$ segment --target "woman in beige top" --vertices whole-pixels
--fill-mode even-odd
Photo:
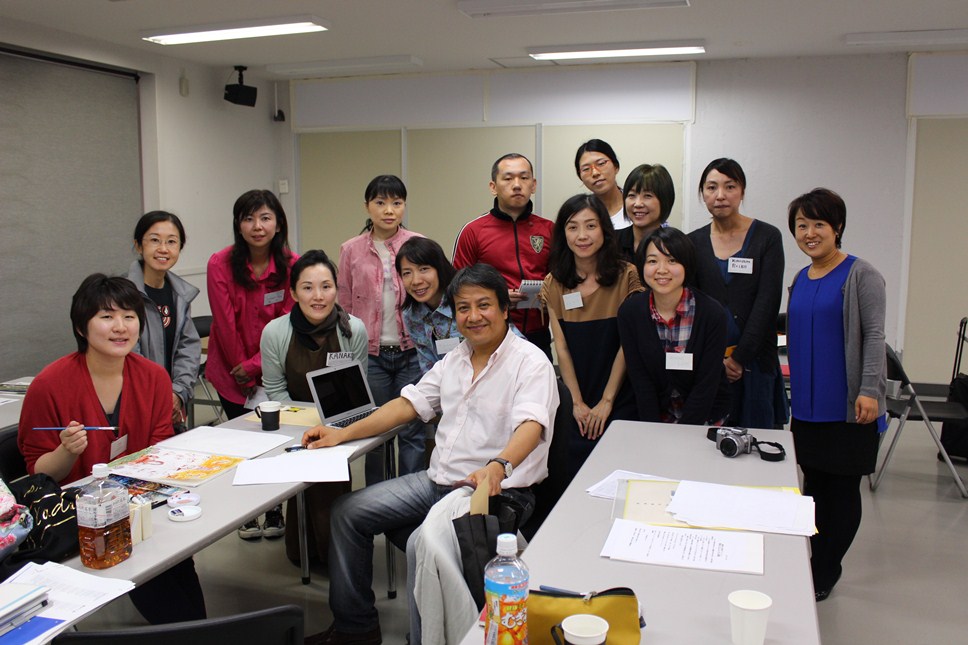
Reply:
[[[552,239],[550,263],[551,272],[544,280],[541,297],[548,311],[562,379],[573,398],[573,422],[567,438],[568,473],[572,475],[578,470],[613,418],[635,419],[635,404],[633,394],[626,381],[624,356],[621,350],[617,324],[618,308],[630,294],[644,290],[634,267],[620,258],[613,227],[604,204],[595,195],[577,195],[565,201],[558,214]]]

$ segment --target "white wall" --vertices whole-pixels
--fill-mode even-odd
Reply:
[[[696,122],[687,128],[686,191],[682,198],[688,230],[704,225],[710,217],[697,194],[699,176],[707,163],[717,157],[730,156],[742,164],[749,183],[742,213],[773,223],[784,235],[788,286],[795,272],[808,263],[788,232],[786,207],[793,198],[820,185],[839,192],[848,206],[843,250],[872,262],[887,280],[888,304],[886,327],[887,340],[896,346],[905,277],[901,259],[908,244],[903,235],[908,197],[906,193],[907,121],[905,114],[906,80],[906,55],[711,61],[698,64]]]
[[[231,242],[231,209],[236,197],[250,188],[276,188],[278,178],[293,179],[292,138],[288,123],[273,123],[272,85],[247,76],[245,83],[259,87],[258,104],[253,108],[233,105],[222,100],[223,85],[236,80],[233,70],[195,65],[166,56],[147,54],[8,19],[0,23],[0,42],[32,49],[135,70],[143,73],[140,84],[144,210],[165,209],[180,215],[186,228],[188,241],[175,271],[203,290],[192,311],[196,315],[208,313],[204,271],[208,256]],[[292,192],[281,197],[291,221],[296,219]],[[179,95],[179,79],[183,69],[191,87],[188,98]],[[288,84],[279,84],[280,105],[288,113]]]

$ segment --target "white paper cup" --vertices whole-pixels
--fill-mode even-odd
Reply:
[[[738,590],[730,593],[728,597],[730,609],[732,645],[760,645],[764,643],[769,613],[772,603],[771,597],[759,591],[749,590]]]
[[[608,622],[603,618],[589,614],[575,614],[564,619],[560,625],[564,635],[565,642],[570,645],[601,645],[605,643],[609,626]]]

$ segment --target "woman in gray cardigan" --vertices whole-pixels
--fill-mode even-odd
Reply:
[[[870,264],[839,249],[846,221],[846,206],[838,194],[820,187],[795,199],[789,206],[788,223],[800,249],[809,257],[812,263],[798,273],[791,288],[788,309],[788,342],[791,373],[792,423],[798,463],[804,474],[804,494],[814,497],[818,533],[811,538],[811,565],[817,602],[826,599],[841,576],[843,559],[860,525],[861,512],[860,479],[875,469],[879,435],[886,427],[886,355],[884,330],[886,299],[884,278]]]
[[[360,363],[365,374],[368,357],[368,337],[363,321],[345,312],[337,302],[337,268],[322,250],[309,250],[293,264],[290,274],[291,295],[297,303],[290,313],[271,321],[264,327],[261,338],[262,379],[268,399],[286,402],[314,400],[305,374],[349,360]],[[328,560],[330,509],[332,502],[340,495],[351,490],[350,481],[312,484],[305,493],[310,554],[325,564]],[[285,534],[287,556],[295,563],[299,558],[298,533],[287,528]],[[295,503],[288,503],[286,526],[299,526]]]
[[[191,317],[191,303],[199,293],[198,289],[171,272],[186,241],[183,225],[176,215],[163,211],[151,211],[140,218],[134,231],[134,247],[139,256],[130,267],[128,277],[143,295],[145,307],[145,326],[133,351],[166,368],[172,381],[172,420],[176,432],[185,431],[184,421],[198,378],[201,353],[200,339]]]

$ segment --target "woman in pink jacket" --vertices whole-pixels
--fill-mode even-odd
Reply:
[[[404,386],[416,382],[421,376],[416,351],[403,323],[401,310],[406,294],[395,268],[396,254],[405,241],[420,234],[405,230],[401,225],[405,211],[407,191],[403,181],[392,175],[379,175],[369,183],[364,194],[368,218],[363,232],[340,246],[338,300],[345,310],[363,321],[369,338],[367,376],[376,404],[382,405],[397,397]],[[399,436],[399,475],[407,474],[425,469],[425,425],[414,421]],[[383,480],[383,449],[367,454],[365,471],[367,484]]]
[[[295,305],[288,288],[290,267],[299,258],[289,250],[287,219],[282,205],[274,194],[267,190],[250,190],[237,199],[233,208],[234,244],[213,254],[208,262],[207,275],[208,296],[212,314],[205,376],[214,386],[228,418],[234,418],[249,413],[244,404],[260,385],[262,377],[260,343],[263,329],[268,322],[289,312]],[[239,529],[239,535],[245,539],[257,539],[262,536],[281,537],[285,532],[281,506],[267,512],[263,527],[254,519]]]

